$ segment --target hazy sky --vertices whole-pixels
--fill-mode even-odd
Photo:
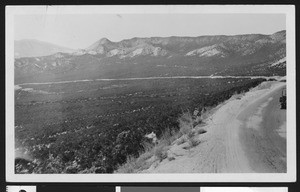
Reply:
[[[118,41],[135,37],[147,37],[158,36],[162,37],[171,36],[190,36],[213,35],[229,35],[254,33],[269,34],[285,29],[285,14],[121,14],[123,15],[113,14],[69,15],[45,15],[15,15],[14,26],[14,34],[15,40],[26,39],[36,39],[72,48],[85,48],[96,41],[104,37],[108,38],[112,41]]]

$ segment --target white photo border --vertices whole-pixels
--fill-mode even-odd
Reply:
[[[295,6],[291,5],[146,5],[128,5],[124,6],[6,6],[6,25],[6,37],[5,41],[6,47],[5,61],[6,71],[6,155],[6,182],[70,182],[125,183],[129,182],[132,183],[147,183],[152,182],[156,183],[183,182],[260,182],[295,182],[296,180],[296,85],[296,79],[295,60],[296,56],[295,49]],[[201,173],[189,174],[185,173],[177,174],[15,174],[14,169],[14,71],[14,16],[22,14],[45,14],[45,10],[49,14],[227,14],[246,14],[286,14],[287,74],[287,156],[287,173]]]

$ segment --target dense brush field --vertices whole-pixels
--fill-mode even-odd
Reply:
[[[22,85],[20,89],[15,90],[15,144],[17,158],[15,169],[16,173],[111,173],[118,168],[121,164],[125,163],[128,156],[137,156],[143,149],[142,143],[146,141],[145,134],[154,132],[159,136],[167,129],[179,130],[178,118],[182,113],[187,111],[202,110],[203,107],[214,106],[229,98],[234,94],[246,91],[264,81],[263,79],[237,79],[233,78],[223,79],[208,79],[172,79],[97,81],[36,85]]]

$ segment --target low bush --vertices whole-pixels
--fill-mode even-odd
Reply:
[[[201,141],[197,140],[193,137],[194,138],[190,138],[188,141],[188,145],[189,143],[190,148],[197,146],[200,142]]]
[[[166,146],[162,145],[159,145],[155,147],[154,150],[154,155],[159,159],[157,160],[161,161],[167,158],[167,151]]]
[[[184,135],[189,133],[193,128],[193,124],[194,122],[192,116],[189,112],[185,112],[178,120],[179,124],[180,132]]]
[[[186,140],[185,136],[183,136],[179,138],[176,144],[179,145],[180,145],[186,142]]]
[[[127,161],[138,160],[140,155],[147,154],[140,159],[148,159],[154,155],[154,144],[145,143],[144,135],[153,131],[164,146],[169,145],[178,138],[191,132],[203,119],[202,109],[215,106],[231,97],[233,93],[246,91],[262,82],[262,79],[229,79],[198,79],[160,80],[100,82],[49,85],[33,85],[35,90],[46,90],[59,93],[50,95],[35,94],[19,90],[15,93],[20,99],[16,100],[15,111],[15,143],[22,143],[22,147],[26,147],[36,163],[27,168],[25,164],[17,163],[15,173],[82,173],[111,173]],[[124,84],[124,87],[116,89],[98,89],[104,87]],[[166,149],[162,148],[161,154],[157,150],[157,154],[162,160],[165,156]],[[77,94],[70,94],[75,90],[85,90]],[[61,90],[68,94],[60,94]],[[54,154],[50,159],[49,154]],[[134,159],[128,160],[128,156]],[[181,142],[188,142],[183,139]],[[228,81],[233,82],[228,85]]]
[[[187,133],[187,138],[191,138],[194,137],[195,133],[193,131],[189,131],[191,132]]]
[[[202,134],[207,132],[207,131],[201,128],[202,129],[198,129],[197,132],[196,130],[197,134]]]

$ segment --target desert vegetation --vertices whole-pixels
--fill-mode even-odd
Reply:
[[[205,130],[193,130],[196,126],[202,122],[204,108],[215,106],[231,97],[235,93],[245,92],[261,83],[265,79],[229,79],[169,79],[128,81],[98,81],[57,84],[31,85],[21,85],[22,88],[15,91],[15,146],[17,159],[16,160],[15,173],[112,173],[117,170],[119,172],[136,172],[150,167],[154,159],[161,161],[165,159],[171,160],[175,157],[168,156],[168,147],[174,142],[188,143],[191,148],[200,144],[194,137],[199,134],[204,134]],[[152,132],[159,138],[156,144],[144,136]]]
[[[204,113],[204,109],[200,112],[196,109],[193,114],[189,111],[183,112],[181,116],[178,119],[178,123],[179,129],[174,129],[167,128],[155,144],[151,140],[143,142],[143,149],[138,157],[132,157],[128,158],[126,162],[117,169],[116,173],[136,173],[144,170],[149,168],[154,165],[166,159],[169,161],[175,160],[175,158],[169,151],[170,147],[175,144],[180,145],[187,143],[183,148],[188,149],[192,148],[200,144],[199,140],[194,137],[207,132],[201,128],[195,129],[196,126],[202,124],[202,114]]]

